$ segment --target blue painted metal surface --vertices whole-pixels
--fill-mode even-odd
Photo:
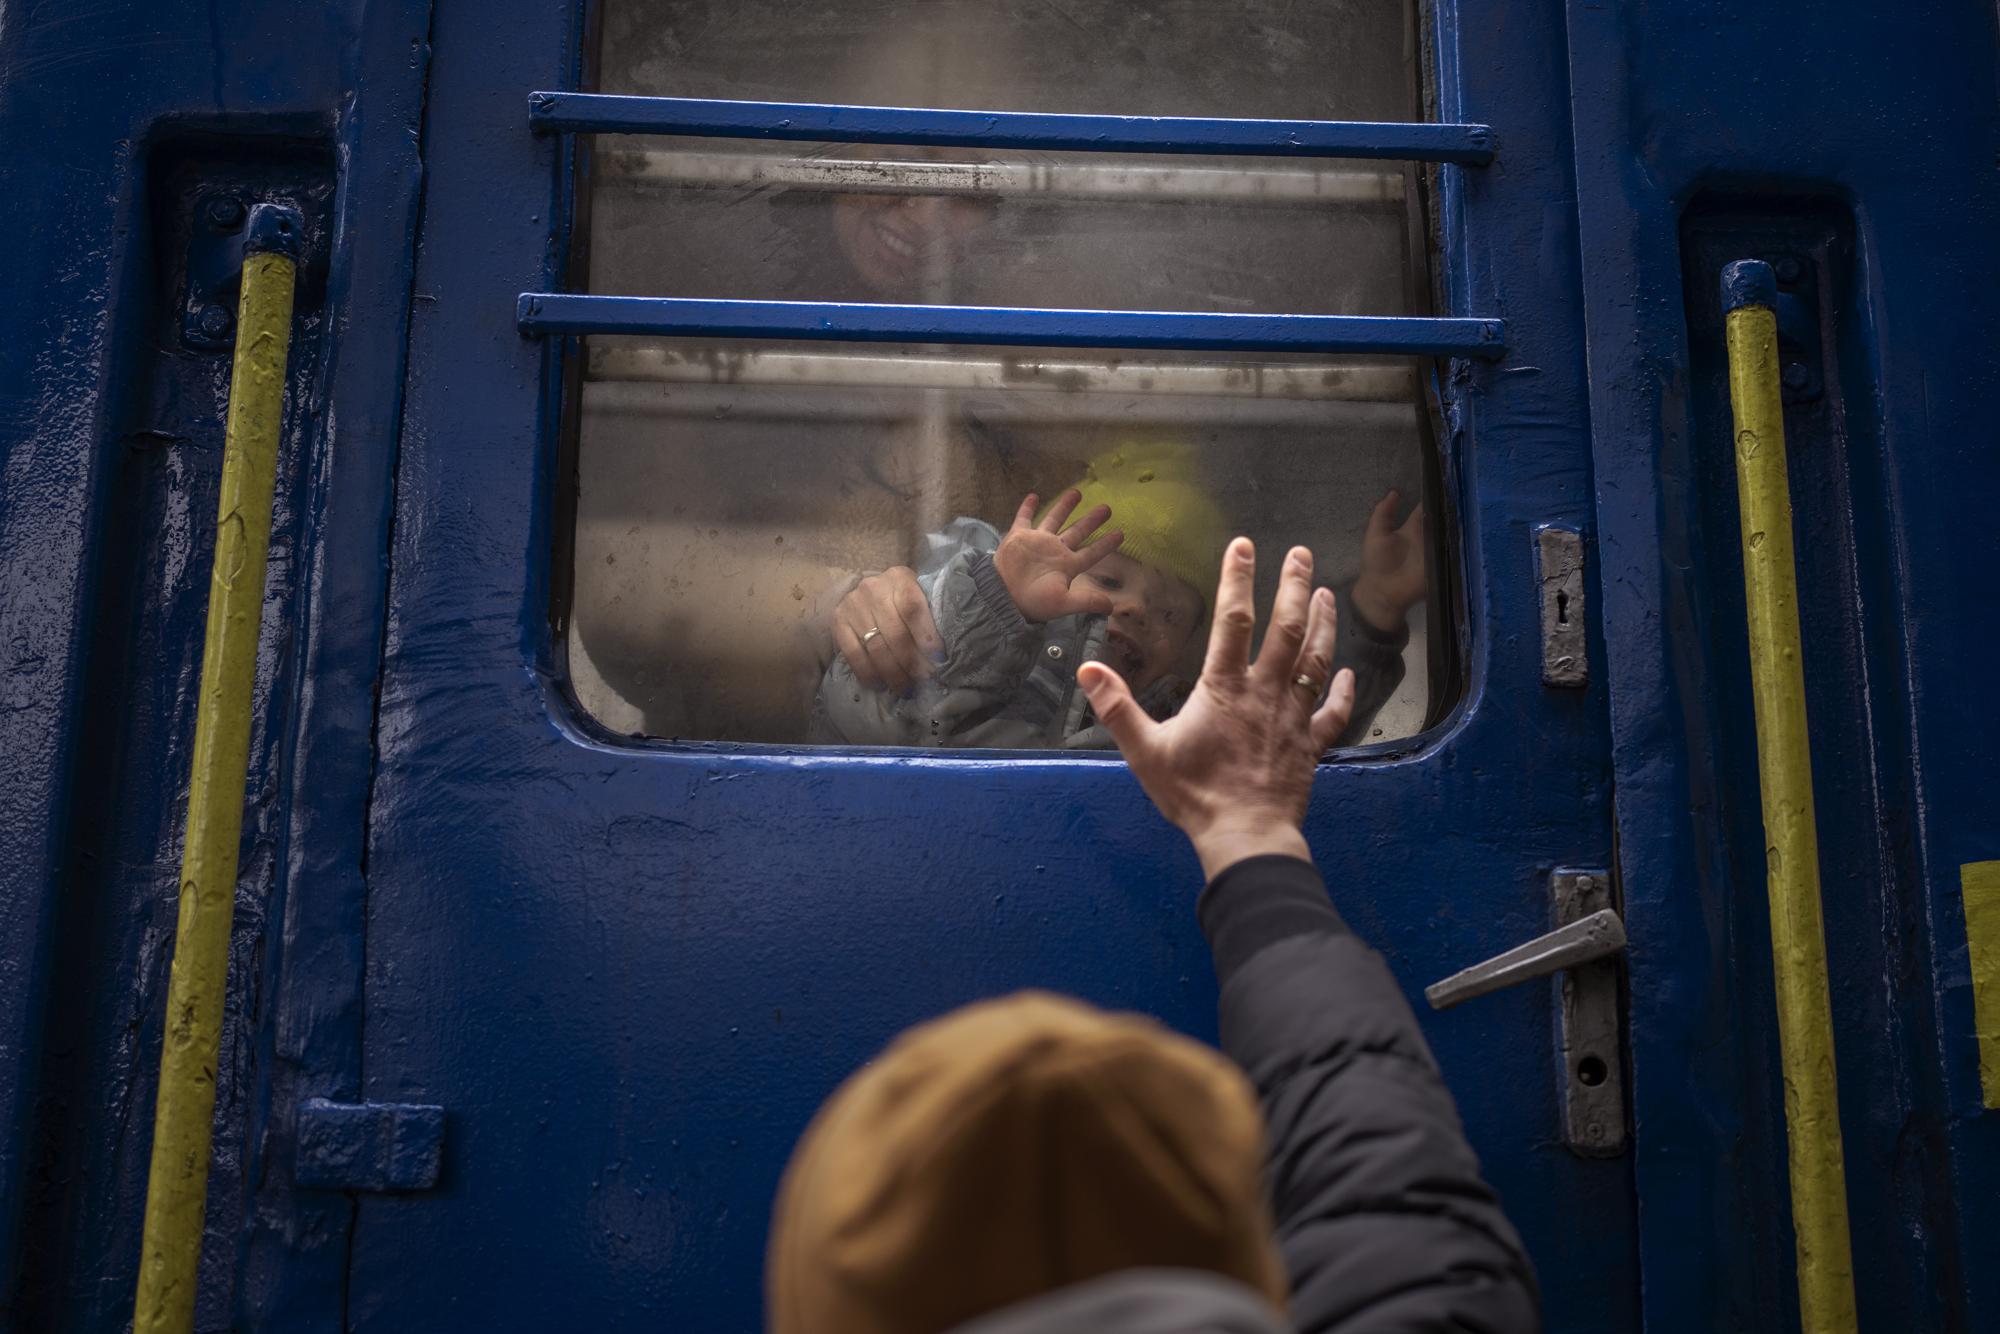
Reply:
[[[385,1103],[341,1103],[322,1098],[306,1099],[297,1112],[293,1183],[305,1189],[384,1192],[426,1190],[438,1184],[446,1122],[445,1108],[429,1104]]]
[[[1076,151],[1407,160],[1484,166],[1494,158],[1493,135],[1488,125],[1463,124],[1111,116],[708,100],[541,91],[529,94],[529,122],[539,132],[622,133],[780,140]]]
[[[1771,1004],[1753,754],[1733,505],[1714,508],[1729,493],[1728,420],[1714,282],[1723,258],[1813,259],[1788,219],[1825,217],[1820,302],[1835,315],[1822,344],[1838,399],[1825,415],[1789,420],[1823,880],[1861,1327],[1928,1331],[2000,1328],[2000,1268],[1981,1262],[2000,1230],[2000,1118],[1981,1112],[1956,867],[2000,847],[2000,809],[1992,800],[1990,727],[1978,726],[2000,638],[2000,531],[1992,522],[2000,462],[1988,445],[2000,378],[1991,329],[1963,295],[2000,288],[2000,97],[1993,11],[1934,0],[1897,10],[1704,3],[1637,8],[1570,0],[1566,62],[1575,116],[1576,211],[1586,310],[1620,853],[1629,928],[1637,1181],[1648,1328],[1783,1328],[1795,1321]],[[1736,220],[1718,254],[1698,261],[1706,216]],[[1749,1218],[1773,1220],[1729,1245],[1690,1245]]]
[[[179,339],[186,218],[215,188],[315,203],[326,219],[321,316],[305,328],[272,579],[222,1098],[201,1323],[286,1331],[659,1323],[750,1329],[768,1201],[789,1144],[824,1091],[898,1027],[962,999],[1025,984],[1055,985],[1210,1033],[1213,982],[1190,916],[1195,867],[1114,761],[866,758],[614,743],[575,714],[548,619],[561,343],[520,338],[512,299],[561,284],[569,140],[521,129],[522,91],[573,81],[581,14],[518,0],[439,4],[435,69],[425,0],[359,0],[291,8],[163,3],[8,16],[0,38],[0,215],[15,246],[0,275],[0,738],[0,1326],[115,1330],[128,1312],[170,903],[202,557],[178,523],[211,506],[222,360]],[[1553,1329],[1783,1328],[1790,1285],[1775,1064],[1755,897],[1763,881],[1725,558],[1715,368],[1702,349],[1707,231],[1803,255],[1826,280],[1825,392],[1800,427],[1795,476],[1809,639],[1828,917],[1860,1297],[1869,1327],[1926,1330],[2000,1325],[2000,1275],[1978,1248],[2000,1230],[2000,1117],[1981,1112],[1955,866],[2000,854],[1982,692],[2000,648],[1991,414],[2000,368],[1972,294],[2000,289],[1994,14],[1971,6],[1547,6],[1444,0],[1435,9],[1438,114],[1495,125],[1511,152],[1487,172],[1439,175],[1445,310],[1506,319],[1508,355],[1456,364],[1443,385],[1449,487],[1463,538],[1469,696],[1433,736],[1321,774],[1309,830],[1343,909],[1415,988],[1544,929],[1546,868],[1618,857],[1630,934],[1634,1156],[1585,1164],[1560,1148],[1547,993],[1495,995],[1428,1025],[1477,1145],[1542,1264]],[[360,1197],[296,1187],[299,1107],[310,1099],[445,1106],[452,1121],[434,1191]],[[1545,521],[1577,526],[1591,540],[1591,686],[1541,689],[1530,532]]]
[[[1061,309],[643,297],[532,292],[517,297],[518,329],[529,336],[617,334],[871,342],[914,342],[1025,346],[1100,347],[1261,352],[1500,357],[1506,349],[1500,320],[1433,318]]]
[[[297,259],[301,254],[303,225],[296,210],[281,204],[260,203],[250,206],[245,227],[243,248],[245,254],[281,254]]]
[[[217,350],[233,346],[249,202],[231,190],[206,191],[195,202],[181,290],[181,343],[190,349]]]
[[[236,925],[198,1328],[340,1329],[352,1202],[290,1188],[292,1110],[305,1096],[355,1097],[360,1076],[364,823],[387,578],[386,552],[411,274],[429,11],[427,0],[355,0],[300,7],[168,1],[55,12],[10,8],[0,40],[0,213],[11,241],[0,275],[0,317],[12,355],[0,361],[0,820],[0,1329],[116,1330],[129,1323],[164,989],[209,553],[188,516],[213,515],[229,358],[176,339],[191,211],[211,194],[294,200],[318,221],[307,250],[270,566]]]
[[[1722,271],[1721,290],[1722,309],[1726,313],[1749,306],[1760,306],[1775,309],[1778,302],[1777,280],[1772,265],[1760,260],[1737,260],[1725,264]]]
[[[1153,1012],[1187,1031],[1213,1036],[1214,979],[1192,913],[1198,869],[1115,760],[827,756],[772,749],[635,744],[598,733],[563,690],[563,647],[548,623],[563,341],[519,338],[513,298],[563,281],[564,137],[499,134],[522,88],[558,84],[576,53],[567,15],[526,3],[440,11],[428,120],[425,222],[414,313],[370,847],[366,1097],[443,1103],[454,1119],[439,1191],[360,1199],[349,1319],[361,1330],[487,1322],[596,1326],[649,1318],[726,1331],[755,1328],[769,1203],[789,1148],[821,1097],[901,1027],[967,999],[1034,984]],[[1571,197],[1564,102],[1520,80],[1477,104],[1543,150],[1464,180],[1448,242],[1446,314],[1505,313],[1509,355],[1452,369],[1449,485],[1467,543],[1469,696],[1441,734],[1323,772],[1308,829],[1349,919],[1384,948],[1410,990],[1547,929],[1549,868],[1610,859],[1606,692],[1542,689],[1531,529],[1543,521],[1592,529],[1578,291],[1552,201]],[[1638,1282],[1628,1161],[1577,1159],[1562,1144],[1551,991],[1537,987],[1484,999],[1429,1026],[1483,1156],[1543,1264],[1554,1328],[1635,1329]],[[1561,26],[1511,10],[1472,37],[1483,69],[1559,69]]]

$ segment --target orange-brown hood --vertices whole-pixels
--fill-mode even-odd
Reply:
[[[1138,1016],[1108,1014],[1050,994],[1025,993],[971,1006],[909,1032],[839,1089],[806,1132],[781,1186],[768,1265],[768,1309],[771,1334],[938,1334],[981,1314],[1114,1271],[1143,1267],[1204,1269],[1243,1281],[1282,1305],[1286,1291],[1262,1189],[1263,1123],[1248,1082],[1220,1054]]]

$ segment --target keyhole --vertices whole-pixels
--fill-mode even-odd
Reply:
[[[1557,619],[1559,624],[1567,625],[1567,608],[1569,599],[1567,593],[1559,590],[1556,594]]]
[[[1579,1082],[1588,1087],[1599,1087],[1606,1079],[1607,1069],[1603,1060],[1594,1054],[1581,1059],[1577,1065],[1576,1076]]]

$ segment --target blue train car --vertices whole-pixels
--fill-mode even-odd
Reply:
[[[397,0],[0,5],[0,329],[0,1328],[130,1329],[150,1181],[179,1180],[182,1330],[756,1329],[771,1198],[789,1149],[826,1093],[902,1027],[976,997],[1047,986],[1213,1036],[1215,993],[1189,852],[1075,713],[974,748],[868,599],[1071,478],[1130,478],[1176,569],[1227,529],[1311,545],[1377,660],[1365,718],[1320,769],[1307,831],[1339,905],[1411,992],[1604,910],[1627,946],[1425,1017],[1476,1148],[1537,1261],[1551,1331],[2000,1330],[2000,830],[1991,678],[2000,654],[2000,337],[2000,34],[1993,5],[1446,0],[1083,0],[1040,6],[937,0]],[[1791,871],[1767,842],[1746,566],[1771,535],[1740,507],[1721,272],[1740,259],[1769,264],[1792,528],[1824,961],[1822,1046],[1784,1008],[1798,954],[1766,891]],[[1082,655],[1171,682],[1200,614],[1019,665],[1061,699]],[[224,449],[260,427],[274,449],[268,551]],[[1806,1243],[1837,1223],[1851,1256],[1854,1321],[1800,1305],[1843,1261]],[[212,925],[214,1026],[177,1000],[196,920]],[[156,1107],[213,1094],[198,1137],[155,1146]],[[226,700],[203,655],[249,626],[248,676]],[[243,737],[242,797],[197,778],[233,725]],[[220,820],[193,850],[187,811],[221,791]],[[1800,1053],[1833,1102],[1801,1114]]]

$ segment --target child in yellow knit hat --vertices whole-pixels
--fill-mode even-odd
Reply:
[[[1033,494],[1024,499],[1006,534],[977,519],[962,518],[931,538],[918,580],[947,651],[933,678],[901,694],[869,689],[856,680],[845,658],[836,658],[822,682],[814,726],[820,740],[856,744],[939,746],[1107,748],[1111,744],[1075,683],[1076,671],[1084,661],[1103,661],[1120,671],[1143,706],[1160,718],[1172,714],[1184,700],[1229,526],[1197,481],[1189,450],[1171,443],[1135,442],[1093,458],[1076,485],[1042,508]]]
[[[1205,617],[1230,528],[1196,481],[1187,451],[1172,444],[1148,442],[1113,450],[1090,461],[1080,481],[1036,516],[1036,531],[1054,531],[1073,512],[1082,517],[1061,535],[1061,545],[1092,561],[1079,574],[1088,609],[1107,616],[1107,652],[1102,656],[1140,693],[1183,662]],[[1076,564],[1021,530],[1034,501],[1032,495],[993,559],[1010,591],[1039,573],[1044,580]]]

